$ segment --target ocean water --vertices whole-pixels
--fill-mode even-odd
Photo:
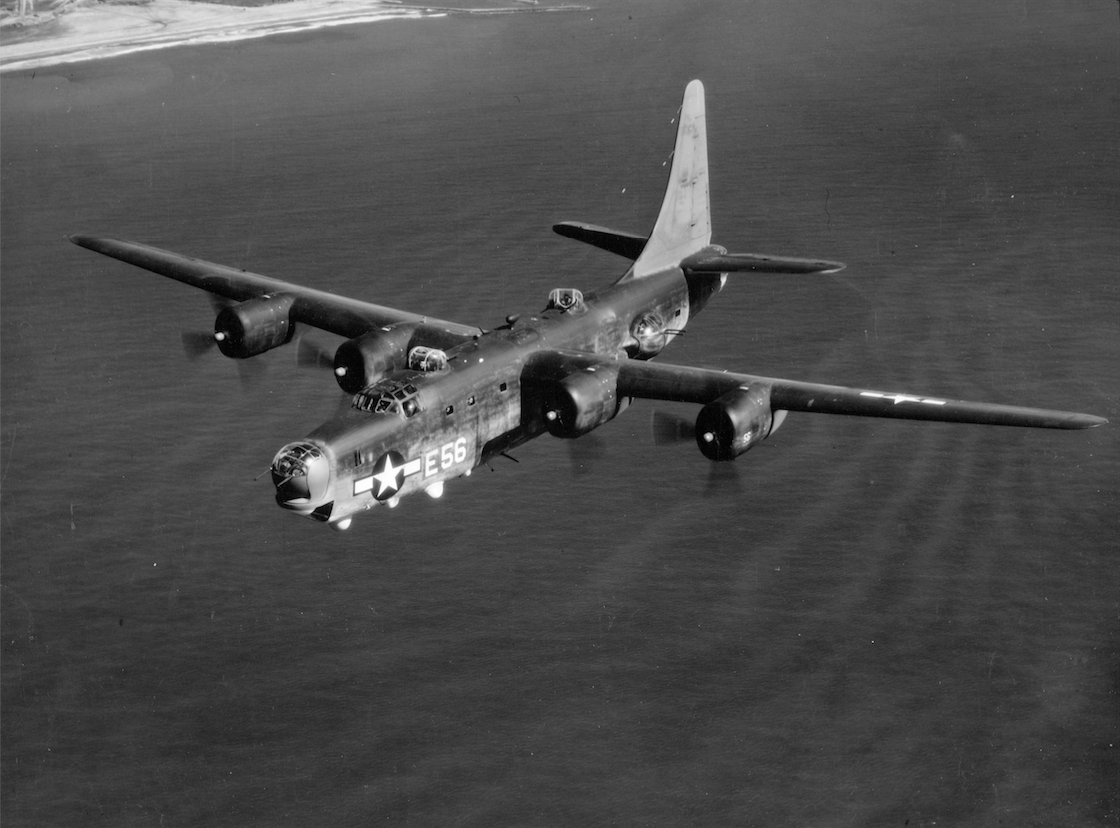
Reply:
[[[2,525],[0,806],[6,825],[1112,825],[1118,820],[1118,313],[1117,25],[1115,8],[1100,4],[867,2],[838,5],[622,2],[584,11],[385,22],[2,75],[0,347]],[[693,76],[706,83],[715,241],[731,249],[841,259],[849,268],[833,277],[735,277],[662,359],[802,379],[1091,412],[1115,423],[1089,432],[1058,432],[791,415],[776,435],[730,467],[713,468],[691,445],[653,446],[646,402],[574,445],[545,437],[448,488],[440,502],[415,497],[337,533],[279,511],[263,472],[277,447],[308,432],[340,403],[331,375],[298,368],[289,348],[266,354],[247,376],[217,354],[190,362],[178,347],[181,330],[209,330],[213,313],[200,293],[69,245],[66,234],[85,231],[133,239],[381,303],[484,326],[541,306],[551,287],[593,288],[620,275],[623,261],[549,233],[552,222],[575,218],[642,233],[652,225],[661,199],[681,92]]]

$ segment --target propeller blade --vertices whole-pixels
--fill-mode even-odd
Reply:
[[[256,358],[251,358],[247,359],[233,359],[237,366],[240,382],[244,388],[253,388],[259,385],[262,378],[263,378],[266,367],[265,363]]]
[[[211,331],[189,331],[181,333],[181,340],[188,359],[195,360],[202,356],[216,346],[215,334]],[[207,292],[206,296],[215,314],[219,314],[222,310],[236,303],[219,295]]]
[[[695,432],[694,422],[682,417],[654,410],[652,417],[651,428],[654,444],[659,446],[693,441]]]
[[[593,467],[605,454],[604,444],[597,434],[590,433],[568,441],[569,449],[569,455],[573,473],[577,475],[584,475],[593,471]]]
[[[182,344],[188,358],[194,360],[199,358],[217,345],[217,343],[212,332],[205,332],[197,331],[195,332],[182,332],[181,336]]]
[[[213,333],[199,332],[181,332],[182,343],[187,356],[192,361],[196,361],[218,345]],[[262,361],[254,359],[235,359],[241,384],[246,388],[256,386],[259,382],[265,369],[265,365]]]
[[[334,355],[324,346],[301,336],[298,342],[297,349],[297,364],[301,367],[317,369],[324,368],[332,371],[334,367]]]
[[[706,489],[706,495],[711,495],[729,491],[738,492],[741,488],[741,482],[738,463],[732,462],[711,462]]]
[[[215,314],[216,315],[226,308],[230,307],[238,303],[233,300],[207,291],[206,296]]]

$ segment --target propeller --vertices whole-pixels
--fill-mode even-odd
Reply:
[[[213,332],[193,331],[183,331],[181,335],[182,344],[188,359],[195,361],[217,345],[217,341]]]
[[[297,344],[297,363],[300,367],[316,369],[334,370],[334,354],[323,345],[305,337],[300,332]]]
[[[578,476],[586,475],[593,471],[593,466],[605,455],[605,447],[603,441],[596,433],[593,432],[568,441],[569,456],[573,473]]]
[[[212,349],[217,346],[221,334],[198,332],[181,332],[181,338],[184,350],[189,360],[196,361]],[[258,383],[263,375],[265,364],[258,359],[234,359],[242,386],[250,387]]]
[[[660,446],[693,441],[695,436],[694,422],[678,415],[673,415],[660,411],[655,410],[652,415],[651,430],[654,444]]]
[[[257,386],[262,379],[265,373],[266,367],[265,363],[255,357],[248,359],[237,359],[233,360],[236,364],[240,381],[243,387],[248,388]]]
[[[218,345],[219,338],[224,335],[211,331],[185,331],[181,333],[181,339],[185,353],[190,360],[196,360]],[[216,316],[223,310],[235,303],[230,300],[212,293],[206,293],[207,297]]]
[[[729,491],[737,491],[741,488],[740,467],[738,462],[710,462],[710,466],[705,493],[705,495],[713,495]]]
[[[196,361],[218,345],[225,335],[221,332],[209,331],[183,331],[180,336],[185,353],[189,360]],[[240,381],[243,387],[251,387],[259,384],[265,369],[264,363],[255,359],[235,359]],[[210,293],[206,293],[215,315],[237,303],[226,298]]]
[[[654,444],[660,446],[674,444],[695,442],[695,426],[693,421],[684,417],[655,410],[652,415],[651,430]],[[734,462],[711,462],[704,494],[711,495],[727,491],[728,489],[737,490],[741,487],[738,464]]]

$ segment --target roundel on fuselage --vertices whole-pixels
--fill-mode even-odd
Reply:
[[[380,501],[386,500],[397,494],[404,482],[406,461],[402,455],[394,450],[389,450],[378,459],[373,468],[373,483],[372,492],[375,498]]]

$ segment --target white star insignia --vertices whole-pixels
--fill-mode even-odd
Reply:
[[[391,456],[385,455],[385,466],[382,471],[373,475],[374,479],[378,481],[379,488],[376,496],[380,499],[388,493],[394,492],[400,488],[401,483],[400,479],[404,471],[404,465],[398,467],[394,467]]]
[[[931,398],[917,397],[899,393],[897,394],[886,394],[881,392],[865,391],[860,393],[860,396],[890,400],[896,405],[906,402],[913,402],[931,405],[945,405],[947,401]]]

